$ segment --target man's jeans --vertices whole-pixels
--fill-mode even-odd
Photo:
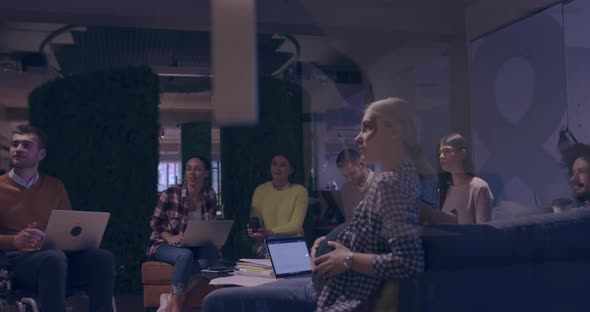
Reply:
[[[101,249],[91,249],[86,251],[65,253],[58,250],[47,250],[20,254],[9,258],[14,268],[15,288],[36,293],[39,299],[39,305],[42,312],[65,312],[66,289],[71,290],[85,290],[89,297],[89,312],[112,312],[112,300],[114,284],[114,260],[112,255],[109,251]]]

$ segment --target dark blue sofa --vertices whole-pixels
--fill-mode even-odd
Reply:
[[[509,221],[499,221],[484,225],[433,225],[425,228],[423,237],[426,259],[426,270],[414,280],[403,282],[400,291],[400,311],[439,312],[443,311],[462,312],[488,311],[499,312],[523,311],[590,312],[590,273],[590,209],[576,209],[565,213],[536,215]]]

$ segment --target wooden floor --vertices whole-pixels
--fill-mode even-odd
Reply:
[[[134,312],[141,312],[145,311],[143,307],[143,298],[140,296],[121,296],[115,298],[116,303],[118,312],[127,312],[125,311]]]
[[[118,312],[144,312],[146,311],[143,306],[143,298],[140,296],[120,296],[115,298],[116,303]],[[69,299],[69,304],[72,312],[83,312],[87,311],[87,301],[83,299],[73,300]],[[194,309],[190,312],[196,312],[201,311],[198,309]],[[156,308],[150,311],[156,311]]]
[[[114,298],[117,306],[117,312],[146,312],[143,306],[143,298],[140,296],[119,296]],[[87,298],[81,297],[72,296],[67,299],[67,312],[84,312],[88,311],[88,302]],[[17,312],[18,310],[15,305],[13,308],[11,305],[9,312]],[[189,312],[200,312],[200,309],[193,309]],[[154,308],[148,311],[155,312],[158,308]]]

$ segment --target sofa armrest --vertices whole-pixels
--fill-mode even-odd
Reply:
[[[590,246],[587,241],[590,236],[590,209],[584,209],[564,213],[534,216],[507,221],[493,222],[483,225],[433,225],[425,227],[423,235],[423,242],[426,260],[426,270],[444,270],[471,267],[487,267],[536,262],[564,261],[580,259],[590,259]]]

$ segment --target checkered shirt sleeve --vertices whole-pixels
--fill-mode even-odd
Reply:
[[[213,217],[215,217],[218,209],[217,195],[213,188],[209,187],[207,187],[207,188],[203,190],[202,199],[203,197],[203,205],[204,213],[208,214]]]
[[[169,212],[175,210],[179,215],[178,211],[180,200],[179,193],[180,193],[177,187],[172,187],[161,193],[161,194],[151,219],[150,223],[150,227],[158,234],[168,230],[168,218]]]
[[[161,236],[161,233],[165,231],[169,232],[172,235],[182,234],[186,228],[187,222],[187,218],[184,217],[187,215],[187,207],[184,205],[182,197],[183,197],[182,192],[187,193],[183,189],[182,185],[171,187],[161,193],[160,197],[150,220],[150,226],[152,230],[150,237],[146,254],[149,258],[153,258],[158,247],[166,242]]]
[[[372,185],[365,199],[360,203],[350,224],[338,237],[338,241],[346,246],[354,252],[376,254],[373,263],[373,267],[377,277],[373,277],[350,271],[328,280],[318,299],[317,311],[353,311],[359,309],[369,302],[377,293],[385,280],[406,279],[423,270],[424,255],[421,241],[419,236],[418,213],[418,205],[420,193],[420,182],[414,163],[406,163],[393,172],[386,172],[380,175]]]

